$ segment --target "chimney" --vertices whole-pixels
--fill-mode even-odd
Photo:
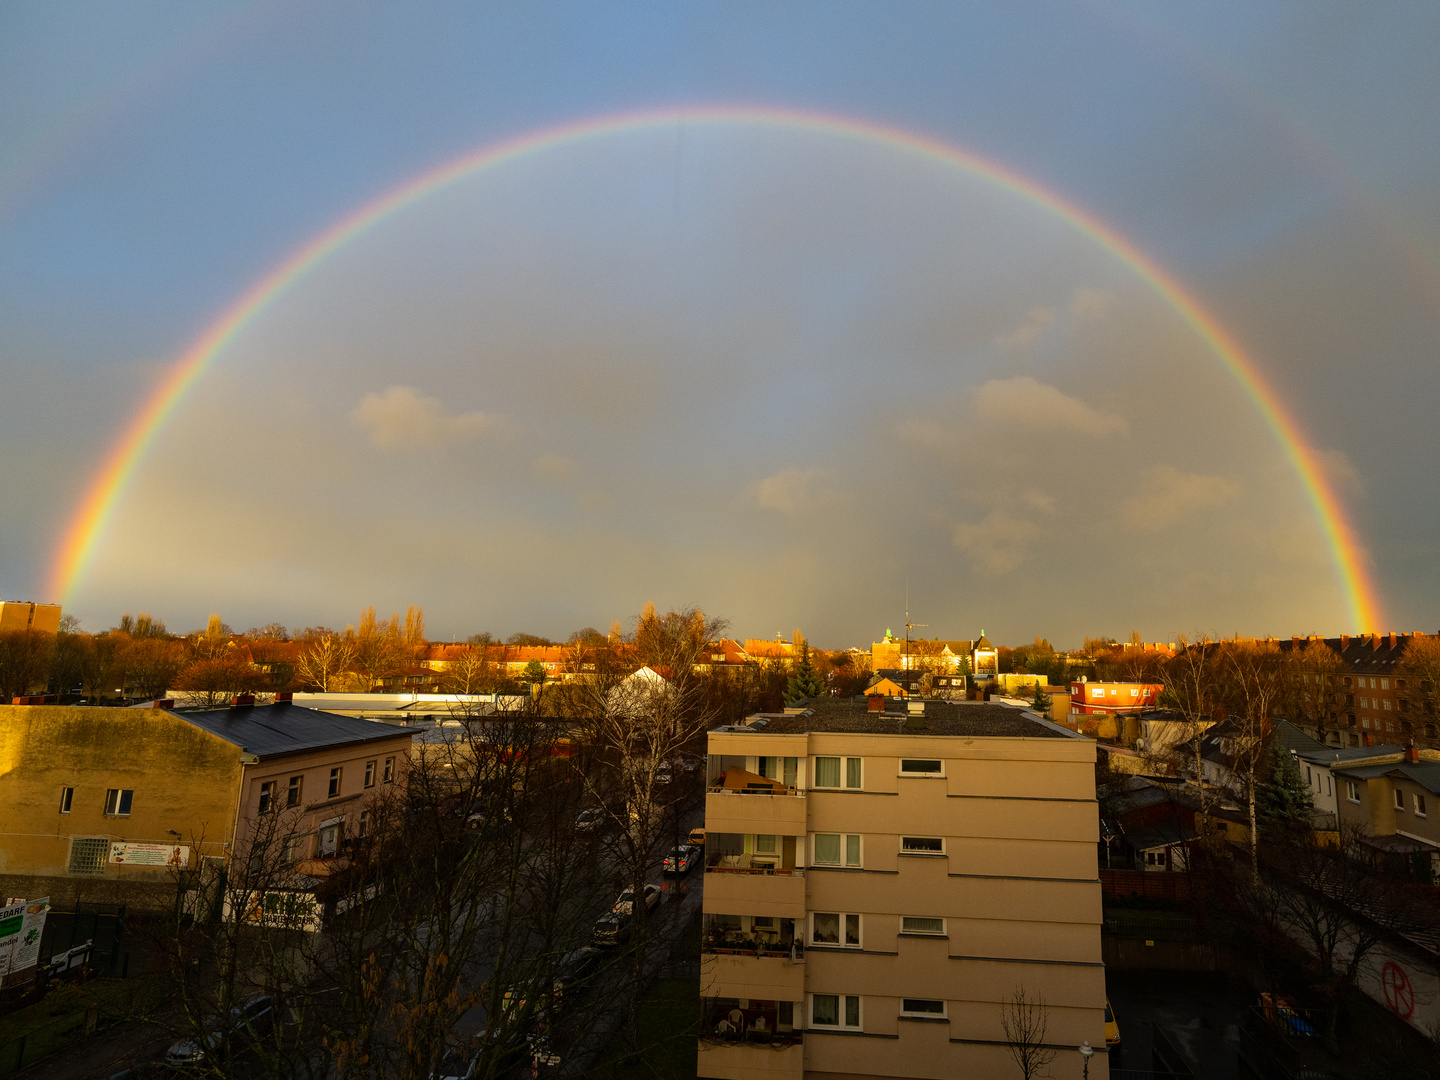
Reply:
[[[883,712],[885,703],[885,696],[878,694],[870,694],[867,698],[867,707],[869,712]]]
[[[1342,651],[1348,648],[1350,641],[1349,635],[1342,634],[1340,637],[1340,647]]]
[[[1292,636],[1292,649],[1298,650],[1300,646],[1300,638],[1297,636]]]
[[[1372,633],[1371,638],[1371,644],[1372,650],[1378,651],[1381,646],[1381,635],[1377,633]]]
[[[1398,643],[1398,635],[1392,631],[1389,635],[1389,646],[1392,650],[1396,648]]]
[[[287,691],[276,692],[274,696],[274,704],[279,705],[287,705],[293,703],[293,692]]]
[[[1412,743],[1405,748],[1404,753],[1404,760],[1408,763],[1415,764],[1419,764],[1419,749]]]
[[[15,696],[12,700],[12,705],[23,706],[31,706],[44,704],[45,699],[44,695],[30,695],[28,696]]]
[[[231,698],[230,703],[231,707],[253,706],[255,702],[254,694],[246,693],[236,695]]]
[[[152,707],[160,709],[169,710],[173,711],[175,704],[175,698],[165,698],[163,699],[157,699],[152,702]]]

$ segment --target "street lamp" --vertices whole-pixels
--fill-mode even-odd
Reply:
[[[1088,1068],[1089,1062],[1095,1052],[1087,1040],[1083,1042],[1078,1049],[1082,1057],[1084,1065],[1083,1080],[1088,1080]]]

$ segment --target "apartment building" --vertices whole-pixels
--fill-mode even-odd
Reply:
[[[109,902],[141,907],[174,903],[174,872],[247,852],[275,821],[284,823],[287,858],[306,874],[320,878],[344,855],[346,840],[366,830],[369,801],[381,796],[398,797],[406,776],[413,730],[280,704],[175,713],[165,708],[110,708],[0,705],[0,887],[6,896],[51,897],[54,902]]]
[[[1081,1042],[1097,1047],[1088,1075],[1106,1077],[1100,887],[1097,872],[1098,815],[1094,782],[1095,743],[1027,711],[990,702],[820,701],[802,710],[760,716],[710,734],[699,1077],[825,1080],[865,1077],[945,1078],[1012,1074],[1001,1010],[1018,988],[1046,1002],[1047,1043],[1058,1048],[1051,1075],[1082,1077]]]
[[[1440,876],[1440,761],[1422,759],[1420,751],[1407,747],[1399,760],[1336,767],[1332,770],[1338,793],[1337,803],[1342,827],[1349,826],[1364,834],[1356,842],[1405,864],[1421,881],[1430,882]]]

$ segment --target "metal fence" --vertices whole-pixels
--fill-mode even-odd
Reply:
[[[130,1012],[130,988],[124,984],[109,986],[95,993],[87,1003],[77,1002],[77,1008],[43,1025],[31,1028],[20,1035],[0,1044],[0,1077],[9,1075],[64,1049],[73,1044],[76,1038],[104,1031],[124,1021]]]

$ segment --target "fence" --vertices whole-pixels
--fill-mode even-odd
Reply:
[[[45,1024],[28,1028],[13,1038],[0,1043],[0,1077],[7,1076],[70,1046],[76,1037],[106,1030],[124,1021],[130,1011],[131,986],[112,984],[88,989],[83,995],[77,995],[73,1009]]]
[[[1190,897],[1189,880],[1187,874],[1164,871],[1147,871],[1101,868],[1099,872],[1103,895],[1113,897],[1130,897],[1134,896],[1176,902],[1188,901]]]

